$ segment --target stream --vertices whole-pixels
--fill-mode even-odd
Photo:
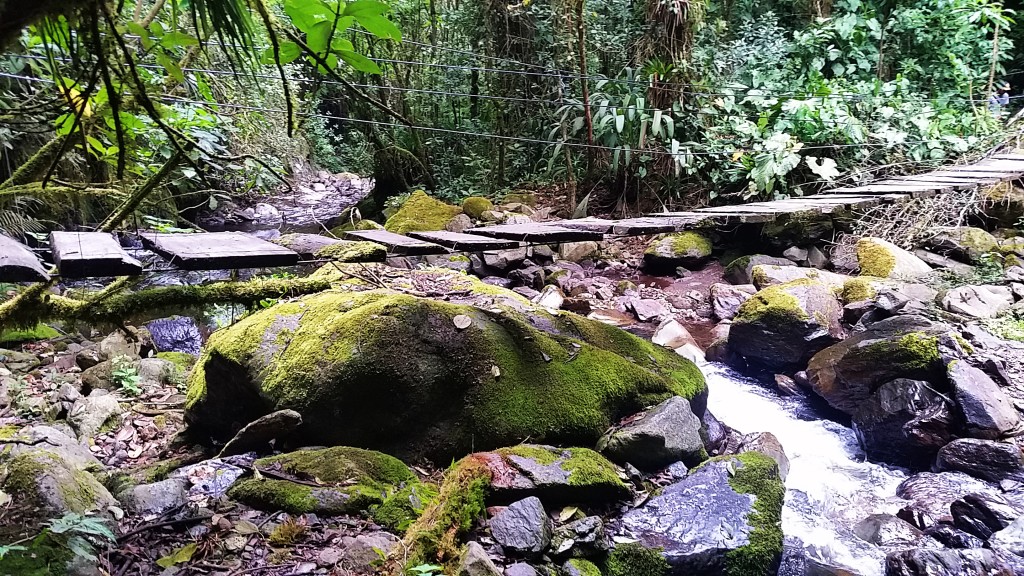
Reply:
[[[803,397],[781,397],[754,380],[746,378],[722,365],[710,363],[701,366],[710,389],[709,410],[724,423],[741,433],[770,432],[780,440],[790,461],[790,471],[786,481],[787,491],[783,513],[783,529],[786,539],[786,552],[779,576],[854,574],[858,576],[882,576],[885,554],[890,551],[861,540],[853,532],[853,527],[868,515],[879,513],[895,513],[904,501],[895,496],[897,485],[908,476],[905,470],[865,461],[853,429],[820,417]]]

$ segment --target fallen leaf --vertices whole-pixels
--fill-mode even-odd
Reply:
[[[579,512],[579,508],[572,506],[568,506],[563,508],[559,514],[559,522],[565,523],[569,520]]]
[[[259,533],[259,528],[253,523],[247,520],[239,520],[234,526],[235,531],[243,535],[249,535]]]
[[[566,539],[561,541],[556,551],[557,554],[561,554],[567,551],[572,548],[575,543],[575,539]]]
[[[472,320],[468,315],[456,315],[453,319],[454,324],[457,329],[462,330],[468,328],[472,324]]]
[[[494,378],[499,378],[501,374],[500,368],[496,365],[492,365],[491,370],[491,372]]]
[[[169,555],[161,558],[155,562],[162,568],[167,568],[184,563],[189,562],[196,551],[197,547],[197,543],[190,543],[176,550]]]

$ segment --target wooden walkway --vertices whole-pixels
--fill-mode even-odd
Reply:
[[[862,186],[837,188],[816,195],[730,206],[700,208],[691,211],[655,213],[644,217],[619,220],[588,218],[544,223],[506,224],[471,228],[464,233],[444,232],[415,232],[403,235],[380,230],[347,231],[345,239],[374,242],[385,246],[393,255],[425,255],[512,249],[527,244],[547,244],[601,240],[608,236],[640,236],[682,231],[700,226],[771,222],[780,219],[813,216],[841,211],[863,210],[881,204],[903,202],[958,190],[964,190],[1024,178],[1024,154],[995,154],[974,164],[953,166],[921,174],[885,179]],[[158,234],[146,232],[139,235],[143,245],[172,264],[184,270],[210,270],[291,266],[300,263],[300,254],[281,246],[241,233]],[[127,276],[142,274],[143,266],[128,254],[113,235],[96,232],[53,232],[50,237],[52,259],[63,278]],[[0,282],[46,281],[50,276],[34,253],[24,245],[0,234]]]

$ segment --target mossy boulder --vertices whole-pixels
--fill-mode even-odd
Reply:
[[[860,239],[856,245],[856,252],[861,275],[885,278],[912,279],[928,274],[932,271],[928,264],[913,254],[888,241],[878,238],[866,237]]]
[[[465,214],[474,219],[479,219],[484,212],[494,210],[494,205],[488,198],[477,196],[471,196],[462,201],[462,209]]]
[[[382,225],[375,221],[367,219],[360,219],[362,220],[348,221],[330,229],[330,235],[340,238],[344,238],[346,232],[361,230],[381,230],[385,229]]]
[[[40,323],[31,328],[20,329],[14,328],[7,328],[0,330],[0,345],[8,345],[25,343],[57,338],[61,336],[59,332],[46,324]]]
[[[389,219],[385,222],[384,228],[388,231],[400,234],[417,231],[433,231],[444,230],[447,223],[454,217],[462,212],[461,208],[449,205],[428,195],[423,190],[416,190]]]
[[[380,450],[397,456],[448,461],[478,448],[492,448],[525,440],[591,445],[617,420],[676,394],[690,401],[695,415],[702,416],[706,406],[706,384],[694,363],[619,329],[569,313],[555,315],[529,305],[523,298],[499,287],[484,286],[475,297],[491,303],[485,309],[382,290],[359,292],[330,291],[280,304],[254,314],[212,335],[190,380],[185,419],[196,438],[229,439],[240,426],[276,410],[291,409],[301,413],[304,424],[300,432],[313,444],[354,446]],[[468,277],[447,271],[455,279]]]
[[[325,515],[368,513],[380,511],[382,523],[396,528],[415,519],[417,511],[409,499],[414,496],[429,499],[434,491],[422,484],[414,473],[398,459],[378,452],[348,447],[333,447],[324,449],[304,450],[257,460],[254,465],[261,473],[260,478],[252,478],[241,481],[231,488],[229,495],[250,505],[270,510],[283,510],[294,514],[315,513]]]
[[[336,241],[317,250],[314,255],[317,258],[346,263],[365,262],[385,262],[387,255],[387,249],[382,245],[367,241]]]
[[[840,293],[842,301],[847,304],[878,299],[882,296],[890,296],[895,300],[914,300],[922,302],[933,302],[940,292],[924,284],[909,282],[902,282],[897,280],[864,276],[849,278],[842,284]]]
[[[501,204],[505,205],[512,204],[522,204],[531,207],[536,207],[538,203],[538,198],[536,194],[528,191],[520,191],[505,195],[501,200]]]
[[[760,290],[767,287],[803,279],[816,280],[835,290],[841,290],[843,286],[849,277],[844,275],[817,269],[791,266],[784,266],[761,264],[753,266],[751,277],[756,288]]]
[[[710,258],[712,251],[712,243],[706,236],[692,231],[661,235],[650,242],[644,253],[644,263],[645,267],[654,271],[674,271],[678,266],[691,267],[703,265]]]
[[[781,258],[757,254],[759,255],[749,255],[736,258],[727,264],[724,273],[724,278],[733,285],[746,285],[753,284],[753,271],[756,266],[763,265],[782,267],[797,267],[793,262],[785,258]]]
[[[645,568],[630,572],[616,567],[611,574],[683,574],[697,576],[767,576],[776,574],[781,559],[783,540],[781,518],[785,489],[777,464],[772,458],[758,452],[744,452],[739,454],[716,457],[697,467],[685,478],[666,487],[640,507],[626,513],[615,525],[616,535],[637,541],[639,546],[658,553],[666,561],[660,568],[650,555],[630,545],[617,547],[609,561],[609,566],[627,562],[625,555]]]
[[[759,291],[741,305],[736,314],[729,332],[729,349],[743,357],[748,363],[773,369],[800,368],[814,353],[827,347],[842,339],[844,332],[840,323],[842,308],[832,289],[818,280],[803,279],[768,287]]]
[[[999,243],[993,235],[982,229],[973,227],[962,226],[960,227],[945,227],[937,229],[931,231],[927,244],[932,250],[939,253],[967,263],[978,263],[983,255],[999,251]]]

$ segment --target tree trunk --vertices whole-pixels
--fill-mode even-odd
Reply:
[[[586,49],[585,26],[584,14],[585,0],[579,0],[576,9],[576,18],[579,67],[581,79],[582,95],[587,133],[587,146],[594,146],[594,133],[589,88]],[[587,176],[589,180],[593,164],[593,148],[588,148],[586,153],[587,165]],[[575,210],[575,202],[571,208]]]
[[[994,30],[993,45],[987,89],[986,99],[993,97],[994,79],[997,63],[998,65],[999,41],[999,37],[1000,25],[997,23]]]

